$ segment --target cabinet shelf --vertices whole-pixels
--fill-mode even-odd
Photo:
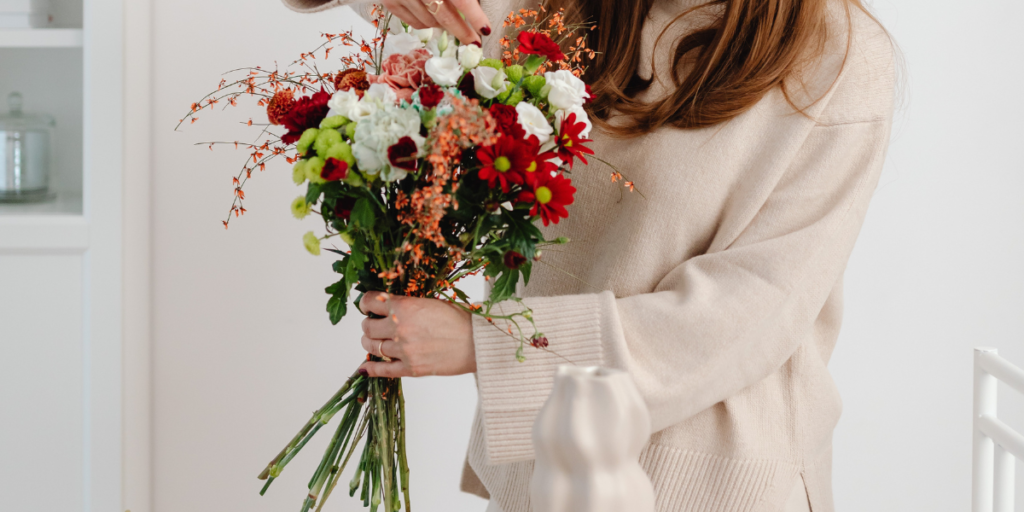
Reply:
[[[89,242],[88,222],[82,214],[82,206],[80,197],[59,194],[55,201],[32,204],[0,204],[0,252],[28,250],[60,250],[83,251],[88,248]]]
[[[0,29],[0,48],[77,48],[83,46],[83,29],[46,28],[44,29]]]

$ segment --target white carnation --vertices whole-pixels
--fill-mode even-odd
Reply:
[[[482,58],[482,48],[474,44],[459,46],[458,49],[458,60],[462,67],[468,70],[475,68],[478,66]]]
[[[575,121],[584,123],[586,127],[579,135],[583,138],[588,138],[589,134],[593,127],[588,115],[582,106],[578,106],[568,109],[557,110],[555,114],[556,123],[560,134],[561,130],[561,126],[564,120],[571,114],[576,114]]]
[[[349,119],[355,121],[363,117],[359,104],[360,100],[356,91],[352,89],[335,92],[327,104],[335,114],[344,116]]]
[[[558,70],[554,72],[546,72],[544,76],[546,82],[541,94],[546,95],[549,103],[555,110],[562,110],[583,105],[585,98],[589,98],[584,82],[567,70]]]
[[[370,84],[361,101],[366,102],[372,102],[381,107],[393,105],[397,103],[398,97],[392,88],[386,84],[380,83]]]
[[[533,135],[538,138],[539,143],[543,144],[549,140],[553,132],[553,128],[544,115],[538,108],[531,104],[524,101],[515,106],[518,116],[518,121],[528,136]]]
[[[357,123],[354,136],[353,154],[357,161],[360,170],[368,174],[375,175],[379,173],[384,181],[399,181],[407,175],[406,169],[392,168],[388,163],[387,149],[403,137],[408,136],[415,142],[418,150],[425,140],[420,134],[420,116],[413,110],[389,106],[375,112]]]
[[[417,36],[407,33],[389,34],[384,42],[383,55],[383,59],[393,54],[408,54],[414,50],[426,47]]]
[[[474,68],[471,72],[474,78],[474,87],[477,94],[486,99],[492,99],[498,95],[506,91],[508,83],[504,71],[485,66]]]
[[[464,70],[456,58],[450,57],[432,57],[425,62],[425,70],[428,75],[437,85],[446,86],[452,86],[456,85],[462,76]]]

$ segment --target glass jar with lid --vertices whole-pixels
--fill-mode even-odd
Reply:
[[[8,96],[8,114],[0,114],[0,202],[31,202],[49,199],[49,174],[52,148],[51,144],[55,121],[52,117],[41,114],[27,114],[22,111],[22,97],[20,93],[14,92]]]

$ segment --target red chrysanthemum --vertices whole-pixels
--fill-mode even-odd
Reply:
[[[593,141],[592,140],[583,138],[579,135],[586,129],[586,124],[582,122],[576,122],[576,113],[570,113],[562,122],[559,135],[557,139],[558,156],[572,168],[574,157],[579,158],[584,164],[588,163],[583,154],[594,154],[594,151],[583,144]]]
[[[576,190],[571,184],[570,180],[559,174],[553,176],[549,173],[537,173],[531,190],[521,192],[516,200],[525,203],[532,203],[530,214],[540,216],[545,226],[552,222],[557,224],[561,218],[569,216],[565,206],[572,204]]]
[[[551,150],[540,154],[540,143],[536,136],[532,135],[522,142],[524,154],[530,157],[529,161],[523,171],[524,181],[527,185],[532,185],[539,174],[549,174],[559,168],[554,162],[550,162],[559,156]]]
[[[545,34],[529,31],[523,31],[516,37],[519,44],[518,50],[522,53],[542,55],[552,62],[558,62],[566,58],[558,44]]]
[[[529,146],[524,145],[521,141],[505,136],[500,136],[495,144],[477,149],[477,156],[483,166],[479,172],[480,179],[488,181],[489,186],[493,187],[499,182],[503,192],[509,192],[509,184],[522,184],[524,179],[523,173],[530,163],[532,155],[528,155]]]
[[[322,90],[309,97],[299,98],[282,120],[282,124],[290,131],[281,138],[285,144],[291,144],[297,142],[306,129],[318,127],[329,110],[327,104],[331,96],[326,91]]]
[[[410,136],[403,136],[393,145],[388,148],[388,158],[392,167],[415,171],[417,168],[417,156],[418,150],[415,142]]]
[[[368,81],[366,72],[358,69],[352,68],[340,72],[333,77],[333,82],[337,91],[353,89],[357,92],[357,95],[361,98],[370,85]]]
[[[272,125],[281,125],[284,117],[291,110],[295,103],[294,96],[294,91],[290,89],[286,89],[278,92],[272,97],[267,106],[267,113],[269,121]]]
[[[437,106],[444,97],[445,94],[442,88],[434,84],[425,84],[419,90],[419,94],[420,104],[425,108],[433,108]]]
[[[595,98],[593,93],[589,84],[585,84],[585,92],[587,93],[587,97],[583,100],[585,104],[589,104],[593,102]]]
[[[515,107],[499,103],[495,103],[489,108],[489,112],[496,122],[498,132],[517,140],[524,139],[526,134],[522,127],[518,121],[518,114]]]
[[[324,164],[321,174],[321,178],[327,181],[338,181],[346,178],[348,173],[348,163],[346,162],[332,157],[327,159]]]

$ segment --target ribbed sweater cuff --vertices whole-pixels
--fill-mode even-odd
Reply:
[[[551,392],[554,374],[558,365],[599,366],[603,363],[601,310],[608,301],[598,294],[568,296],[527,298],[520,304],[510,302],[499,305],[503,315],[515,312],[524,305],[530,308],[537,328],[549,341],[548,350],[540,350],[527,346],[524,351],[526,362],[516,362],[515,354],[519,345],[517,340],[508,334],[508,324],[501,320],[495,320],[493,325],[483,318],[473,316],[478,380],[488,465],[534,459],[532,429],[536,416]],[[520,320],[524,332],[529,335],[529,325]]]

